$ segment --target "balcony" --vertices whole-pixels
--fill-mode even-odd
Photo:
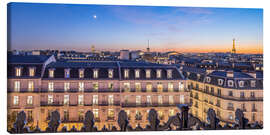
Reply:
[[[175,106],[178,104],[174,103],[175,104],[165,103],[160,104],[158,103],[151,103],[153,104],[147,103],[143,103],[139,104],[133,103],[124,103],[123,102],[122,107],[164,107]]]
[[[47,102],[45,101],[41,101],[40,104],[40,106],[63,106],[63,102],[55,101],[51,103],[48,103],[48,100]]]
[[[39,92],[39,88],[35,88],[31,90],[30,90],[27,88],[20,88],[19,91],[15,91],[15,89],[8,88],[7,91],[9,93],[15,92],[16,93],[38,93]]]
[[[227,107],[227,111],[228,110],[234,111],[234,107]]]

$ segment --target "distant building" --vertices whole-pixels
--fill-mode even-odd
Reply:
[[[120,59],[123,60],[129,60],[129,50],[120,50]]]

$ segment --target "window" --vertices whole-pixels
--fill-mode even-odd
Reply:
[[[108,98],[108,103],[109,105],[113,105],[114,99],[113,100],[113,95],[109,95]]]
[[[124,90],[125,92],[129,92],[130,90],[130,83],[124,83]]]
[[[231,91],[230,90],[228,95],[230,96],[233,96],[233,92]]]
[[[32,105],[33,103],[33,96],[27,96],[27,105]]]
[[[169,82],[168,85],[168,90],[169,92],[173,92],[173,83]]]
[[[161,121],[162,119],[163,121],[164,117],[163,111],[159,110],[158,111],[158,116]]]
[[[69,120],[69,111],[68,110],[64,110],[64,121],[67,120]]]
[[[160,94],[158,97],[158,104],[161,104],[159,105],[163,104],[162,97]]]
[[[218,98],[217,101],[216,106],[220,107],[221,103],[220,105],[220,100]]]
[[[208,93],[209,93],[209,86],[206,86],[205,88],[205,92]]]
[[[98,78],[98,70],[96,69],[94,69],[93,73],[94,71],[93,75],[93,78]]]
[[[223,85],[223,79],[218,79],[218,85]]]
[[[113,83],[108,83],[108,88],[109,90],[113,90]]]
[[[70,78],[70,69],[65,69],[65,78]]]
[[[172,78],[172,70],[170,69],[171,70],[167,70],[167,78]]]
[[[13,105],[18,105],[19,103],[19,96],[14,96],[13,99]]]
[[[211,94],[214,94],[214,89],[215,88],[211,87],[211,92],[210,90]]]
[[[151,82],[147,82],[146,87],[147,92],[152,92],[152,83]]]
[[[174,116],[174,109],[169,109],[169,117]]]
[[[93,85],[93,89],[94,91],[98,91],[99,87],[98,82],[94,82]]]
[[[127,114],[128,118],[129,121],[130,119],[130,110],[125,110]]]
[[[15,68],[16,71],[16,75],[17,77],[21,76],[21,69],[23,68],[17,67],[19,68]]]
[[[252,111],[255,112],[256,110],[256,104],[254,102],[252,105]]]
[[[239,87],[244,87],[244,81],[239,81]]]
[[[109,69],[108,72],[108,76],[109,78],[113,78],[113,69]]]
[[[152,70],[148,69],[146,71],[146,78],[151,78],[151,71]]]
[[[52,78],[54,77],[54,69],[49,69],[49,77]]]
[[[29,81],[28,84],[28,91],[33,91],[34,89],[34,82],[33,81]]]
[[[48,85],[48,91],[52,92],[53,90],[54,92],[54,83],[53,82],[49,82]]]
[[[185,99],[184,95],[180,95],[180,104],[184,104],[185,103]]]
[[[231,114],[229,114],[228,118],[229,120],[233,120],[233,115]]]
[[[157,88],[158,92],[162,92],[163,90],[163,86],[162,82],[157,82]]]
[[[128,102],[129,96],[127,94],[124,98],[124,103],[127,104]]]
[[[219,88],[218,87],[217,92],[218,96],[221,96],[221,89]]]
[[[256,121],[256,114],[254,113],[252,113],[252,121]]]
[[[211,79],[210,77],[206,77],[206,82],[210,83]]]
[[[14,90],[15,92],[19,92],[20,90],[20,81],[15,81],[14,84]]]
[[[84,96],[82,95],[78,95],[78,103],[79,105],[83,105],[84,103]]]
[[[140,111],[136,110],[135,120],[142,120],[142,115]]]
[[[152,104],[151,96],[149,94],[147,97],[147,104],[150,105]]]
[[[98,105],[98,95],[93,95],[93,105]]]
[[[114,114],[115,116],[114,112],[114,109],[108,109],[108,119],[114,119]]]
[[[84,82],[79,82],[79,90],[80,92],[84,91]]]
[[[27,111],[27,122],[33,122],[33,113],[30,109],[30,111]]]
[[[255,92],[250,92],[250,96],[251,98],[255,98]]]
[[[93,113],[95,118],[98,118],[99,116],[99,109],[93,109]]]
[[[79,121],[83,121],[84,117],[84,110],[82,109],[80,109],[78,113],[78,119]]]
[[[172,95],[169,95],[169,103],[170,105],[174,104],[174,100]]]
[[[155,77],[160,78],[161,78],[161,70],[159,68],[156,72],[156,74],[157,76]]]
[[[53,102],[53,95],[48,95],[48,104],[52,104]]]
[[[136,105],[141,105],[141,96],[136,96]]]
[[[79,69],[79,78],[84,78],[84,69]]]
[[[179,91],[183,91],[184,89],[184,83],[183,82],[179,82]]]
[[[64,85],[64,91],[66,91],[70,90],[70,83],[69,82],[65,82]]]
[[[245,98],[245,93],[244,92],[240,92],[240,98]]]
[[[241,108],[244,112],[246,110],[245,103],[241,104]]]
[[[35,76],[35,68],[31,67],[33,68],[29,68],[29,76],[31,76],[31,77]]]
[[[255,87],[256,86],[256,82],[257,81],[253,80],[251,82],[251,87]]]
[[[226,109],[231,110],[235,109],[234,108],[234,107],[233,103],[228,103],[228,108]]]
[[[139,83],[135,83],[135,86],[136,92],[140,92],[141,90],[141,84]]]
[[[140,71],[141,70],[137,69],[135,71],[135,78],[140,78]]]
[[[129,71],[130,70],[126,69],[124,71],[124,78],[129,78]]]
[[[69,95],[64,95],[64,105],[68,105],[69,103]]]
[[[228,80],[228,85],[229,87],[233,87],[234,85],[233,84],[233,80]]]

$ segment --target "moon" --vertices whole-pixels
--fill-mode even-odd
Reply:
[[[96,19],[98,17],[95,15],[93,15],[93,18]]]

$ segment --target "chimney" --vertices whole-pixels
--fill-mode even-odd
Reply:
[[[227,71],[226,74],[227,72],[226,76],[232,78],[234,77],[234,75],[233,71]]]

